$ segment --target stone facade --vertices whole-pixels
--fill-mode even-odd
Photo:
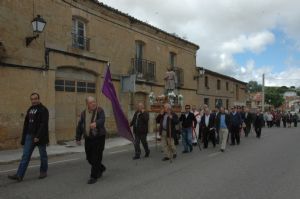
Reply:
[[[246,91],[246,83],[225,75],[220,74],[210,70],[202,68],[205,74],[198,75],[194,77],[197,79],[198,90],[197,88],[197,95],[201,96],[200,99],[200,104],[206,104],[213,109],[217,107],[222,106],[228,109],[234,105],[243,106],[247,106],[246,102],[249,97]],[[200,72],[200,68],[198,68],[199,74]]]
[[[105,65],[110,62],[113,81],[124,112],[131,118],[136,102],[145,101],[149,109],[148,95],[151,91],[158,95],[164,93],[164,76],[167,68],[174,67],[180,76],[181,82],[178,92],[184,96],[184,103],[193,104],[202,104],[204,96],[217,94],[221,96],[227,96],[225,93],[219,94],[213,92],[213,84],[209,91],[204,91],[201,84],[201,78],[194,78],[197,74],[196,59],[197,45],[145,23],[94,0],[33,0],[21,1],[1,0],[0,5],[0,79],[2,96],[0,100],[0,149],[18,148],[26,110],[30,106],[29,95],[33,92],[40,93],[42,103],[48,107],[50,114],[50,139],[52,144],[61,141],[74,139],[75,129],[78,118],[85,106],[84,101],[87,95],[95,96],[100,106],[104,108],[106,115],[106,126],[110,134],[115,134],[116,128],[110,103],[101,93]],[[43,32],[26,47],[25,38],[33,35],[31,22],[36,15],[40,15],[47,23]],[[138,75],[135,93],[121,92],[121,77],[134,73]],[[233,94],[228,95],[231,103],[243,101],[243,97],[235,99]],[[150,132],[154,127],[155,113],[151,113]],[[243,85],[240,81],[239,85]]]
[[[89,95],[94,95],[100,105],[104,108],[107,117],[106,126],[110,133],[114,133],[116,129],[109,101],[101,93],[105,63],[110,62],[115,86],[124,112],[131,118],[135,105],[139,101],[148,101],[148,95],[151,90],[158,94],[164,92],[164,82],[163,78],[167,68],[171,66],[169,58],[171,52],[176,55],[174,59],[174,66],[187,69],[184,73],[184,79],[191,79],[195,70],[196,62],[195,56],[198,46],[138,20],[107,6],[92,0],[50,0],[38,1],[34,0],[20,1],[2,0],[0,4],[0,40],[1,44],[0,75],[1,91],[3,95],[0,101],[0,149],[14,148],[18,147],[25,113],[30,104],[29,97],[30,93],[35,92],[40,93],[42,102],[50,109],[50,127],[51,143],[73,139],[77,120],[80,113],[84,108],[84,98]],[[136,73],[133,68],[135,60],[143,60],[141,73],[145,72],[145,67],[152,67],[154,74],[151,82],[141,76],[136,86],[136,92],[132,94],[121,92],[120,76]],[[41,15],[47,23],[43,32],[26,47],[25,38],[33,35],[31,22],[36,15]],[[185,81],[180,90],[196,89],[196,81]],[[143,54],[137,58],[136,51],[138,41],[143,43]],[[82,85],[91,85],[90,93],[86,87],[82,92]],[[81,33],[84,38],[79,37]]]

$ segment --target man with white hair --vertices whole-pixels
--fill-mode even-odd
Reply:
[[[94,97],[90,96],[86,98],[86,102],[87,108],[81,113],[79,122],[78,123],[76,133],[76,140],[78,145],[80,145],[82,136],[84,137],[85,141],[85,146],[86,158],[91,166],[91,170],[90,179],[88,180],[88,184],[94,184],[97,180],[97,179],[101,177],[103,172],[107,169],[105,167],[102,163],[102,159],[105,142],[106,130],[104,126],[105,120],[105,114],[102,108],[98,106]]]
[[[208,142],[211,140],[214,147],[216,146],[215,128],[215,119],[213,114],[211,114],[210,109],[206,107],[204,110],[204,115],[202,116],[200,124],[202,129],[203,136],[204,148],[206,149],[208,146]]]
[[[164,106],[164,112],[159,114],[157,118],[157,121],[159,121],[160,125],[159,131],[162,138],[162,143],[165,155],[165,156],[162,160],[162,161],[166,161],[177,157],[176,148],[174,143],[174,139],[176,132],[175,126],[179,123],[178,117],[172,110],[172,108],[170,104],[166,103]]]
[[[133,126],[133,130],[135,137],[135,144],[134,142],[135,150],[135,155],[133,158],[133,160],[140,159],[141,150],[140,147],[140,143],[141,141],[145,151],[145,156],[146,158],[149,157],[150,152],[147,141],[148,128],[149,114],[146,110],[145,112],[144,104],[143,103],[139,103],[137,107],[137,111],[134,114],[132,121],[130,122],[130,126]]]

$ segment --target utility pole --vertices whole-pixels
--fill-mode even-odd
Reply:
[[[262,112],[266,111],[265,110],[265,74],[263,74],[262,77]]]

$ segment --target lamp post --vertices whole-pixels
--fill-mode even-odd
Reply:
[[[35,36],[27,37],[26,38],[26,47],[28,47],[31,42],[35,39],[39,37],[39,33],[42,33],[45,27],[46,23],[46,22],[40,15],[36,15],[38,16],[34,18],[31,23],[32,23],[33,33],[37,33],[36,34]]]

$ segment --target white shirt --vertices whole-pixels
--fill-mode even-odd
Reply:
[[[205,124],[208,128],[209,122],[210,115],[205,115]]]

